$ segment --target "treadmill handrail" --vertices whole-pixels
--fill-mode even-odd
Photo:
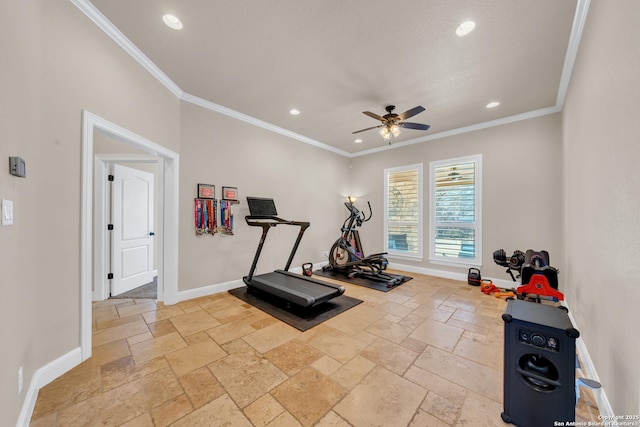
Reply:
[[[248,215],[250,216],[245,216],[245,220],[249,226],[263,226],[263,224],[270,224],[277,225],[281,224],[302,226],[306,228],[311,224],[308,222],[285,220],[276,216],[262,215],[253,215],[255,216]]]
[[[283,271],[288,271],[295,255],[303,235],[306,230],[310,225],[310,222],[292,221],[283,219],[276,216],[260,215],[249,215],[244,217],[248,226],[257,226],[262,227],[262,233],[258,247],[248,276],[248,280],[251,280],[257,267],[257,263],[261,253],[269,229],[278,225],[290,225],[299,226],[300,230],[291,252],[288,260]]]

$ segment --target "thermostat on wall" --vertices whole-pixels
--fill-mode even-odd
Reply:
[[[10,174],[19,177],[26,177],[26,166],[25,162],[22,158],[18,157],[9,157],[10,170]]]

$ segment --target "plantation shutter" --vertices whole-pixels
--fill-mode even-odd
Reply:
[[[391,253],[402,254],[412,256],[421,256],[421,200],[420,196],[421,188],[421,164],[410,167],[389,171],[387,172],[386,217],[386,250]]]
[[[432,217],[433,225],[432,257],[443,259],[467,261],[478,260],[477,246],[478,242],[477,233],[478,228],[477,183],[477,159],[463,161],[451,162],[439,162],[432,169],[433,190],[432,197]]]

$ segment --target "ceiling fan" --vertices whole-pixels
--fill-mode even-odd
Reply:
[[[418,114],[426,110],[421,106],[417,106],[400,114],[392,113],[396,106],[392,105],[389,105],[384,108],[388,112],[384,116],[380,116],[374,113],[368,111],[362,112],[366,115],[382,122],[381,125],[371,127],[352,132],[354,134],[373,129],[380,128],[379,134],[386,140],[390,140],[392,136],[397,137],[400,133],[400,128],[414,129],[419,130],[428,130],[431,125],[408,122],[403,121]]]

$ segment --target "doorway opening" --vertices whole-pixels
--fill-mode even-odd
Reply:
[[[94,134],[98,132],[144,152],[158,161],[159,185],[159,196],[157,233],[158,249],[158,288],[162,290],[162,295],[158,295],[158,299],[169,305],[177,303],[178,227],[178,154],[158,144],[87,111],[82,112],[82,177],[80,277],[80,344],[83,361],[91,357],[92,309],[94,274],[101,268],[102,262],[94,265],[95,253],[105,246],[100,241],[97,250],[94,244],[94,216],[93,201],[95,196],[100,197],[100,194],[94,194],[94,170],[98,161],[94,156]]]
[[[95,154],[94,169],[94,232],[93,289],[92,300],[98,301],[117,296],[118,292],[114,292],[114,287],[118,288],[125,281],[129,282],[128,289],[152,283],[151,285],[119,297],[123,298],[129,295],[136,295],[136,299],[149,298],[163,300],[162,282],[157,278],[159,261],[158,250],[160,233],[155,233],[154,229],[162,224],[162,189],[158,188],[160,183],[162,159],[156,156],[144,154]],[[112,203],[112,190],[119,188],[120,193],[126,190],[122,188],[123,181],[137,182],[137,173],[152,176],[153,181],[147,185],[157,190],[149,194],[151,200],[141,199],[142,205],[132,206],[136,215],[145,209],[145,204],[150,203],[147,219],[154,225],[147,229],[143,224],[144,231],[121,223],[126,215],[113,215],[118,203]],[[151,263],[140,268],[135,268],[138,263],[129,263],[129,274],[123,272],[123,265],[114,261],[123,261],[127,264],[125,257],[113,257],[114,246],[133,255],[134,260],[144,258],[143,263]],[[132,245],[145,238],[151,240],[150,254],[145,253],[143,241],[143,253],[138,256],[139,251],[132,249]],[[94,138],[94,143],[99,140],[101,150],[105,151],[105,147],[116,147],[112,151],[118,151],[120,146],[96,134]],[[124,238],[123,234],[130,237],[127,245],[117,244],[118,237]],[[126,199],[118,196],[119,205],[126,204]],[[141,236],[142,231],[152,236]],[[109,176],[113,176],[115,181],[110,181]],[[134,185],[131,191],[136,189]]]

